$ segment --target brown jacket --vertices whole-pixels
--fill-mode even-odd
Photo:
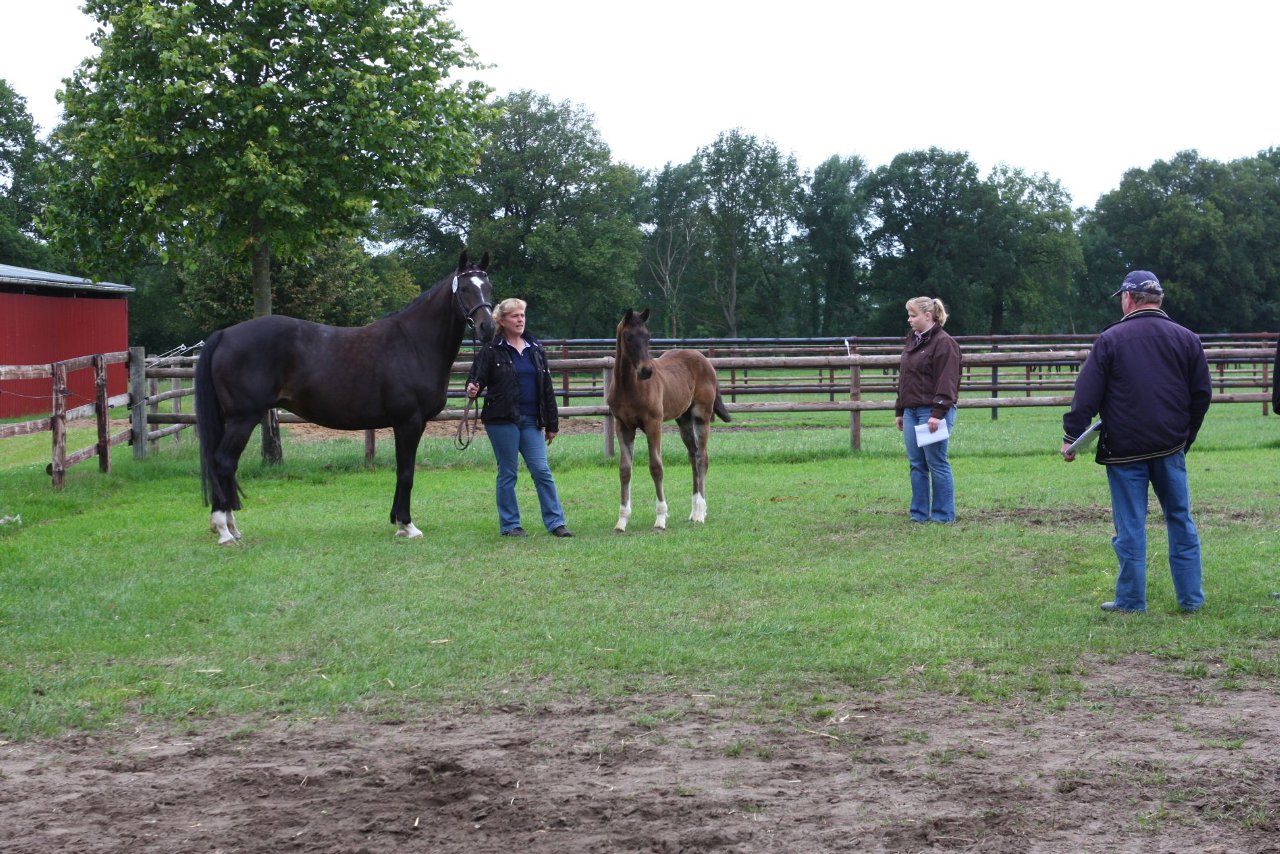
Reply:
[[[925,332],[918,344],[914,332],[909,333],[905,341],[899,376],[898,393],[895,402],[895,415],[901,416],[905,408],[930,406],[932,417],[942,419],[957,402],[960,378],[961,358],[959,344],[936,323],[932,328]]]

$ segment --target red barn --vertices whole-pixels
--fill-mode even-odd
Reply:
[[[134,287],[0,264],[0,365],[35,365],[99,353],[128,350],[128,326],[127,295],[135,291]],[[0,381],[0,418],[51,413],[51,387],[49,379]],[[68,375],[70,408],[93,401],[95,394],[93,371],[81,369]],[[108,366],[108,395],[117,395],[127,392],[127,365],[119,364]]]

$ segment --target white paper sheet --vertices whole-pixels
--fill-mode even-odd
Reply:
[[[929,427],[927,422],[915,425],[916,438],[918,447],[942,441],[949,437],[949,429],[946,420],[941,420],[936,431],[930,432]]]

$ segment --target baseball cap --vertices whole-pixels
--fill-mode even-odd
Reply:
[[[1125,292],[1136,292],[1155,295],[1163,295],[1163,288],[1154,273],[1144,270],[1136,270],[1127,274],[1120,289],[1111,295],[1113,298]]]

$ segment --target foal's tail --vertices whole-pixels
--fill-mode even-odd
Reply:
[[[723,422],[727,422],[731,421],[731,417],[722,399],[719,389],[717,388],[713,409],[716,416],[720,418]]]
[[[212,359],[223,333],[219,330],[211,334],[205,342],[195,368],[195,393],[196,431],[200,446],[201,482],[203,502],[208,505],[212,496],[216,507],[225,507],[228,499],[218,479],[213,476],[213,457],[224,435],[224,420],[212,374]]]

